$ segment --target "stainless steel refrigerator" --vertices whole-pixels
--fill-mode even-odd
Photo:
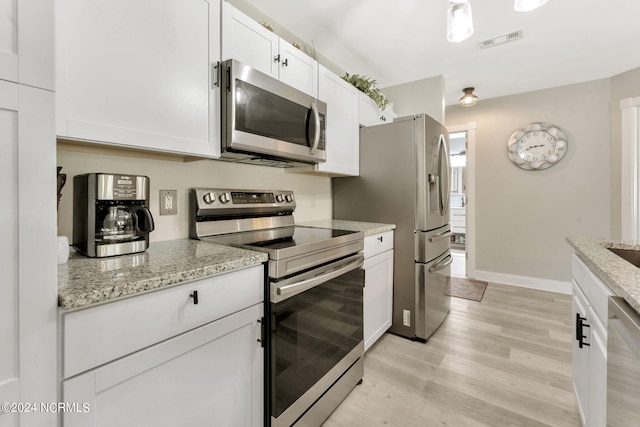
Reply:
[[[450,169],[448,133],[442,124],[424,114],[396,119],[391,123],[360,129],[360,176],[332,179],[333,205],[333,218],[395,224],[394,261],[393,321],[390,331],[415,340],[426,341],[445,319],[450,307],[450,298],[447,294],[450,286],[450,242],[451,230],[449,224]]]

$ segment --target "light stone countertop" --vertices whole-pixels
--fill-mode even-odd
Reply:
[[[393,224],[386,224],[366,222],[344,220],[328,219],[326,220],[321,220],[297,223],[297,225],[314,227],[338,229],[353,231],[362,231],[365,237],[393,230],[397,227]]]
[[[623,297],[630,306],[640,313],[640,269],[608,250],[608,248],[640,250],[640,244],[636,242],[627,242],[618,240],[577,237],[566,237],[567,241],[590,269],[605,282],[616,295]]]
[[[170,241],[152,242],[148,250],[142,253],[103,258],[91,258],[72,252],[67,263],[58,265],[58,298],[59,306],[66,309],[75,309],[110,301],[115,299],[182,283],[261,264],[268,260],[268,254],[188,239]]]

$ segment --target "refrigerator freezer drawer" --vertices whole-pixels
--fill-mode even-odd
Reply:
[[[437,229],[426,232],[418,231],[415,232],[415,261],[418,262],[425,263],[433,260],[450,249],[450,241],[452,232],[450,227],[448,224]]]
[[[426,264],[420,263],[415,263],[416,303],[416,316],[415,333],[417,338],[421,340],[427,340],[437,329],[447,316],[450,308],[450,301],[451,297],[448,295],[450,286],[450,270],[451,256],[448,250],[441,256],[431,262]]]

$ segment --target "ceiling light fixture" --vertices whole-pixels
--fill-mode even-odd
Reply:
[[[451,42],[460,42],[470,37],[474,32],[471,8],[470,3],[466,0],[452,0],[447,13],[447,40]]]
[[[515,0],[514,9],[519,12],[526,12],[531,11],[545,4],[549,0]]]
[[[461,105],[464,107],[470,107],[476,104],[479,99],[476,95],[473,94],[474,89],[473,87],[463,88],[464,95],[459,99],[460,106]]]

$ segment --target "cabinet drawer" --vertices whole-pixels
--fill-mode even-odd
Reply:
[[[580,258],[575,254],[572,257],[572,274],[574,279],[586,296],[590,298],[589,292],[587,288],[587,284],[588,268]]]
[[[254,267],[180,285],[166,289],[113,302],[84,310],[64,313],[62,321],[63,360],[63,378],[67,378],[156,343],[261,302],[264,294],[264,265]],[[190,296],[197,290],[198,304]]]
[[[592,272],[588,272],[587,281],[590,294],[589,297],[590,304],[602,324],[606,325],[608,320],[608,297],[615,294],[596,276]]]
[[[395,232],[391,231],[386,232],[370,236],[364,237],[364,254],[365,258],[371,257],[393,248],[393,241],[394,233]]]

